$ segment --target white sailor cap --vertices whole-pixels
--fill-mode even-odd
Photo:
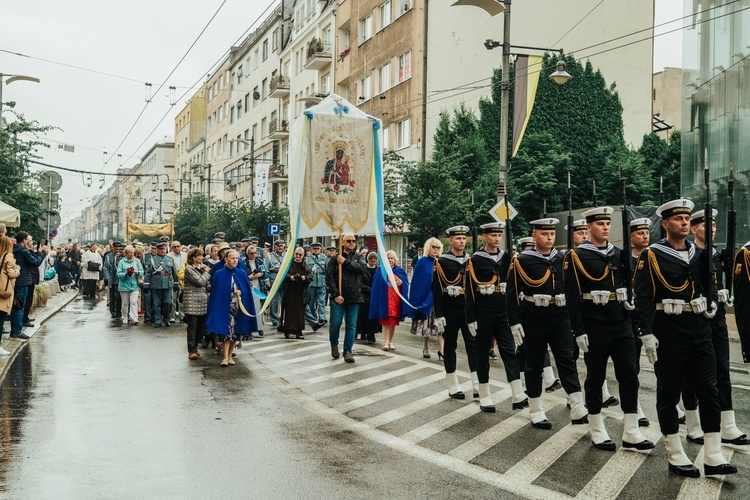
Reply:
[[[518,239],[518,243],[522,250],[534,246],[534,241],[532,237],[526,237]]]
[[[705,210],[701,210],[691,215],[691,226],[696,226],[701,223],[705,222]],[[712,215],[711,219],[714,221],[718,213],[718,209],[712,209]]]
[[[450,237],[455,236],[459,236],[463,235],[464,236],[468,235],[470,231],[469,227],[462,225],[457,225],[459,226],[454,226],[446,230],[446,234]]]
[[[630,233],[635,232],[641,230],[650,230],[651,220],[648,218],[640,218],[630,221]]]
[[[585,219],[574,220],[572,227],[572,231],[576,232],[578,231],[587,230],[587,223]],[[567,225],[566,224],[566,229],[568,229]]]
[[[666,203],[657,208],[656,214],[663,219],[666,219],[674,215],[683,214],[690,214],[694,207],[694,203],[690,199],[681,198],[679,199],[673,200]]]
[[[591,223],[600,220],[611,220],[611,217],[614,210],[612,207],[607,206],[603,206],[594,208],[584,211],[582,215],[585,219],[587,223]]]
[[[502,222],[494,222],[490,223],[484,224],[480,226],[483,234],[498,233],[502,234],[505,227],[505,224]]]
[[[559,222],[559,220],[555,218],[544,218],[536,220],[530,222],[530,224],[534,230],[555,230],[556,226]]]

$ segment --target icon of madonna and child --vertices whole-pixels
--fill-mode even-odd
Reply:
[[[334,157],[326,161],[324,175],[321,180],[324,192],[332,192],[336,194],[348,193],[355,184],[355,180],[353,180],[350,164],[350,157],[346,152],[347,144],[342,141],[338,141],[333,144],[332,151]]]

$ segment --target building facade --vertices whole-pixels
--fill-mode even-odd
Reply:
[[[750,0],[731,1],[727,0],[710,0],[699,4],[688,0],[685,4],[685,12],[694,14],[690,22],[696,26],[683,32],[683,110],[682,119],[681,190],[683,196],[693,199],[698,204],[705,202],[704,168],[709,167],[712,203],[719,211],[716,240],[720,246],[726,241],[726,215],[729,204],[728,189],[730,163],[733,167],[735,205],[738,215],[737,240],[740,244],[750,239],[750,228],[744,222],[750,208],[750,143],[746,140],[750,135],[750,22]]]
[[[185,106],[178,114],[175,121],[174,177],[173,181],[178,205],[182,202],[183,198],[191,196],[193,192],[200,193],[200,178],[197,174],[201,169],[193,168],[194,165],[203,165],[202,148],[205,135],[206,119],[206,113],[205,86],[193,95]],[[196,145],[200,145],[200,151],[196,151]]]
[[[653,131],[663,139],[668,140],[671,133],[675,130],[681,128],[682,112],[682,68],[665,67],[663,71],[658,72],[653,75],[653,89],[652,93],[653,119]]]

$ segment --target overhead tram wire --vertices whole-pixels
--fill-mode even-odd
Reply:
[[[554,47],[558,45],[561,41],[577,27],[590,15],[600,6],[604,3],[604,0],[599,0],[601,1],[597,4],[571,28],[555,42],[550,46]]]

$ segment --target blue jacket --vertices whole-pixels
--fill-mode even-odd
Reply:
[[[229,335],[230,304],[232,292],[232,281],[241,292],[241,299],[244,306],[250,314],[256,314],[250,282],[247,273],[238,266],[233,269],[223,268],[213,274],[207,309],[206,328],[207,332],[223,335]],[[258,330],[256,318],[245,315],[242,311],[237,311],[234,330],[236,334],[246,334]]]
[[[388,317],[388,300],[389,290],[391,286],[384,277],[380,268],[375,272],[371,289],[371,293],[369,315],[369,319],[378,319]],[[402,281],[401,290],[401,295],[408,298],[409,287],[407,275],[404,269],[399,266],[392,267],[392,270],[394,275]],[[412,309],[408,306],[404,300],[399,299],[400,307],[400,315],[399,320],[403,321],[407,316],[412,317]]]
[[[40,266],[46,255],[44,252],[41,252],[34,254],[27,248],[17,243],[13,248],[13,254],[16,261],[16,264],[20,266],[20,273],[15,282],[15,288],[18,288],[28,286],[32,284],[32,269],[37,268]]]
[[[135,258],[129,260],[123,257],[119,262],[116,274],[119,283],[118,290],[122,292],[132,292],[140,290],[137,282],[138,278],[144,278],[144,271],[140,261]],[[135,268],[139,274],[130,276],[127,276],[127,269],[130,267]]]

